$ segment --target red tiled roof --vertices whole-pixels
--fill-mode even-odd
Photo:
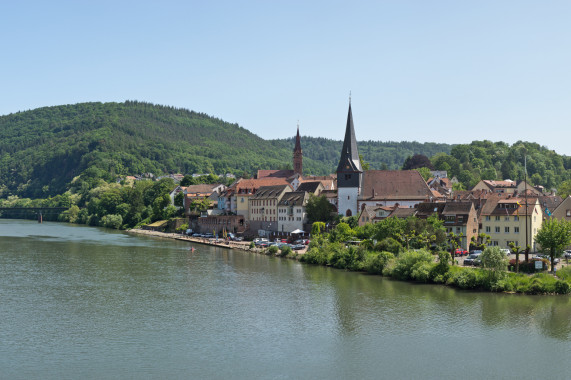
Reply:
[[[407,218],[416,214],[417,210],[416,208],[397,207],[389,216],[390,217]]]
[[[218,186],[220,186],[220,184],[200,184],[196,185],[192,185],[185,187],[181,188],[188,193],[212,193],[214,188]]]
[[[257,179],[268,178],[268,177],[277,178],[287,178],[293,175],[295,171],[291,170],[258,170],[257,175]]]
[[[255,192],[259,188],[263,186],[272,186],[283,185],[288,184],[285,178],[279,178],[265,177],[267,178],[255,179],[243,179],[236,182],[233,186],[236,193],[240,193],[240,190],[248,190],[251,192]]]
[[[392,171],[371,170],[363,172],[363,182],[361,199],[376,199],[380,200],[391,199],[428,199],[434,196],[432,192],[418,171],[414,170]]]

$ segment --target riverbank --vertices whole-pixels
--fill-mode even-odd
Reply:
[[[341,249],[340,246],[331,245],[310,252],[306,254],[306,250],[296,252],[295,258],[302,262],[358,272],[365,272],[403,281],[439,284],[465,290],[474,290],[488,292],[521,293],[526,294],[569,294],[571,290],[571,283],[562,278],[558,278],[548,273],[538,273],[531,275],[520,273],[505,272],[497,278],[492,278],[489,271],[479,268],[445,264],[435,261],[433,255],[428,252],[407,251],[396,257],[388,252],[365,252],[361,255],[355,247]],[[233,242],[213,239],[189,237],[181,234],[160,232],[136,229],[126,231],[131,233],[185,241],[193,243],[253,252],[261,254],[267,253],[267,249],[259,248],[250,248],[250,242]]]
[[[266,249],[262,248],[250,247],[251,242],[247,241],[229,241],[221,239],[214,239],[194,237],[176,233],[169,233],[154,231],[139,229],[132,229],[125,232],[141,235],[151,236],[172,239],[193,243],[212,246],[221,247],[219,248],[235,249],[259,253],[263,253]],[[305,253],[307,248],[300,251],[296,251],[296,253],[301,254]]]

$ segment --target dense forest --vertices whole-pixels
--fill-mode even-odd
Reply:
[[[101,178],[111,183],[119,176],[151,172],[157,175],[176,172],[180,173],[253,174],[259,169],[277,169],[290,168],[294,139],[265,140],[239,126],[198,112],[134,101],[121,103],[85,103],[41,108],[0,117],[0,199],[14,194],[20,197],[43,198],[64,193],[75,178],[74,187],[90,187],[89,183],[81,183],[91,178]],[[440,152],[450,153],[451,145],[415,142],[387,143],[369,141],[359,143],[360,151],[372,169],[398,169],[407,157],[416,153],[431,156]],[[322,175],[332,173],[337,166],[342,142],[323,138],[301,137],[304,154],[304,173]]]
[[[520,180],[526,176],[525,169],[527,167],[527,180],[533,184],[544,186],[548,192],[552,189],[566,187],[571,179],[571,157],[559,155],[553,151],[535,143],[519,141],[512,145],[501,142],[475,141],[470,144],[455,145],[449,154],[441,153],[431,156],[431,162],[436,170],[447,170],[449,177],[456,177],[465,188],[469,189],[482,179],[487,180],[505,179]]]

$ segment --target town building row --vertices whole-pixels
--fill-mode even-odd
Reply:
[[[481,233],[489,235],[493,246],[505,248],[512,242],[522,247],[529,245],[535,250],[534,238],[546,217],[553,217],[571,220],[571,197],[564,200],[554,194],[547,194],[542,188],[532,186],[524,181],[501,181],[481,180],[471,191],[452,191],[456,180],[448,178],[446,172],[433,172],[433,177],[426,182],[417,170],[363,170],[360,162],[350,103],[344,141],[337,172],[327,176],[303,176],[303,154],[298,126],[293,155],[293,170],[259,170],[252,179],[239,179],[229,186],[219,184],[179,187],[172,193],[183,192],[185,211],[194,230],[204,233],[209,232],[221,234],[225,231],[254,236],[281,235],[297,231],[309,231],[306,206],[311,195],[326,197],[335,213],[345,216],[358,216],[359,225],[378,222],[388,217],[406,218],[412,216],[427,218],[435,213],[444,223],[447,232],[462,236],[461,247],[468,250],[471,239]],[[191,206],[193,202],[205,198],[211,203],[209,209],[200,213],[194,212]]]

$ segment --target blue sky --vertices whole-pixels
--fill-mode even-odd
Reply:
[[[504,141],[511,144],[519,140],[536,142],[562,154],[571,156],[571,1],[344,1],[95,1],[7,1],[0,4],[1,57],[0,62],[0,115],[46,106],[93,101],[114,101],[137,100],[196,110],[240,125],[266,139],[294,136],[298,119],[301,134],[342,140],[350,91],[357,140],[469,143],[474,140]]]

